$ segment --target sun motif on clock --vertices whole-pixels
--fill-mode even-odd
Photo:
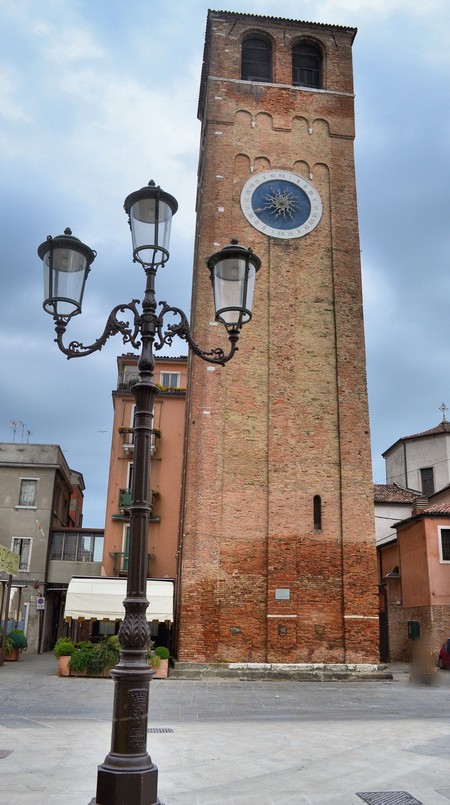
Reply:
[[[293,221],[294,214],[298,209],[298,204],[295,195],[287,190],[277,189],[273,189],[266,194],[265,199],[266,203],[264,207],[255,210],[256,213],[266,210],[272,211],[276,218],[281,217],[285,218],[289,217]]]
[[[304,236],[315,228],[321,219],[322,207],[320,196],[312,184],[299,175],[286,171],[267,171],[251,177],[244,186],[241,195],[241,207],[244,214],[251,225],[260,231],[272,237],[288,239]]]

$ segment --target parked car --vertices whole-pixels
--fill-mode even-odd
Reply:
[[[440,650],[439,655],[438,662],[439,668],[444,669],[450,669],[450,639],[448,639],[443,645]]]

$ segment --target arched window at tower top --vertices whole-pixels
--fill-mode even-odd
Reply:
[[[269,40],[255,36],[253,36],[244,40],[242,47],[241,76],[243,80],[267,82],[272,82],[272,48]]]
[[[322,53],[318,46],[307,42],[300,42],[292,48],[292,82],[294,86],[302,86],[314,88],[321,88],[322,84]]]

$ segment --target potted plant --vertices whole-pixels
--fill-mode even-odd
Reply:
[[[11,641],[7,635],[5,642],[4,657],[5,661],[11,662],[12,661],[17,661],[19,658],[19,649],[15,647],[12,641]]]
[[[14,628],[7,634],[5,644],[5,661],[17,661],[19,658],[20,651],[26,649],[28,645],[27,639],[22,629]]]
[[[154,643],[151,642],[147,650],[146,658],[149,665],[155,668],[159,667],[160,662],[160,658],[155,653],[154,647]]]
[[[54,653],[58,660],[58,672],[59,676],[70,676],[70,659],[75,650],[75,645],[71,639],[67,637],[62,637],[57,640],[54,649]]]
[[[6,661],[13,661],[18,660],[19,654],[19,649],[16,649],[12,640],[10,638],[8,633],[5,638],[4,651],[4,657]],[[0,626],[0,642],[3,637],[3,631]]]
[[[70,672],[74,675],[83,676],[108,677],[111,669],[116,665],[120,655],[120,646],[118,637],[114,635],[102,640],[99,644],[95,644],[90,641],[83,641],[76,644],[74,652],[70,658]]]
[[[97,675],[96,658],[93,656],[96,651],[95,644],[89,641],[81,641],[75,645],[75,650],[70,659],[70,674],[84,676],[93,675]]]
[[[101,665],[101,675],[104,676],[109,677],[111,669],[116,665],[120,657],[120,645],[118,635],[112,635],[102,641],[97,647],[97,653],[99,661],[99,665]]]
[[[163,646],[158,646],[154,651],[154,656],[158,658],[159,660],[158,666],[156,667],[155,672],[153,678],[168,678],[168,670],[169,658],[170,654],[168,649]]]

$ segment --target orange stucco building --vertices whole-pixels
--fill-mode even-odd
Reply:
[[[155,402],[153,426],[151,466],[152,513],[149,524],[148,539],[148,578],[175,578],[176,573],[183,457],[187,357],[156,358],[154,379],[160,390]],[[130,520],[129,509],[131,503],[131,484],[133,468],[133,432],[134,397],[131,389],[138,376],[137,362],[139,357],[133,353],[117,357],[118,377],[117,387],[112,393],[114,413],[106,512],[103,563],[103,574],[109,576],[127,576]]]
[[[379,548],[379,560],[381,587],[385,600],[385,610],[387,618],[390,660],[410,660],[413,650],[408,624],[417,623],[421,640],[425,642],[433,656],[437,658],[440,647],[450,633],[450,488],[446,487],[421,508],[419,499],[412,516],[396,524],[397,536]]]

